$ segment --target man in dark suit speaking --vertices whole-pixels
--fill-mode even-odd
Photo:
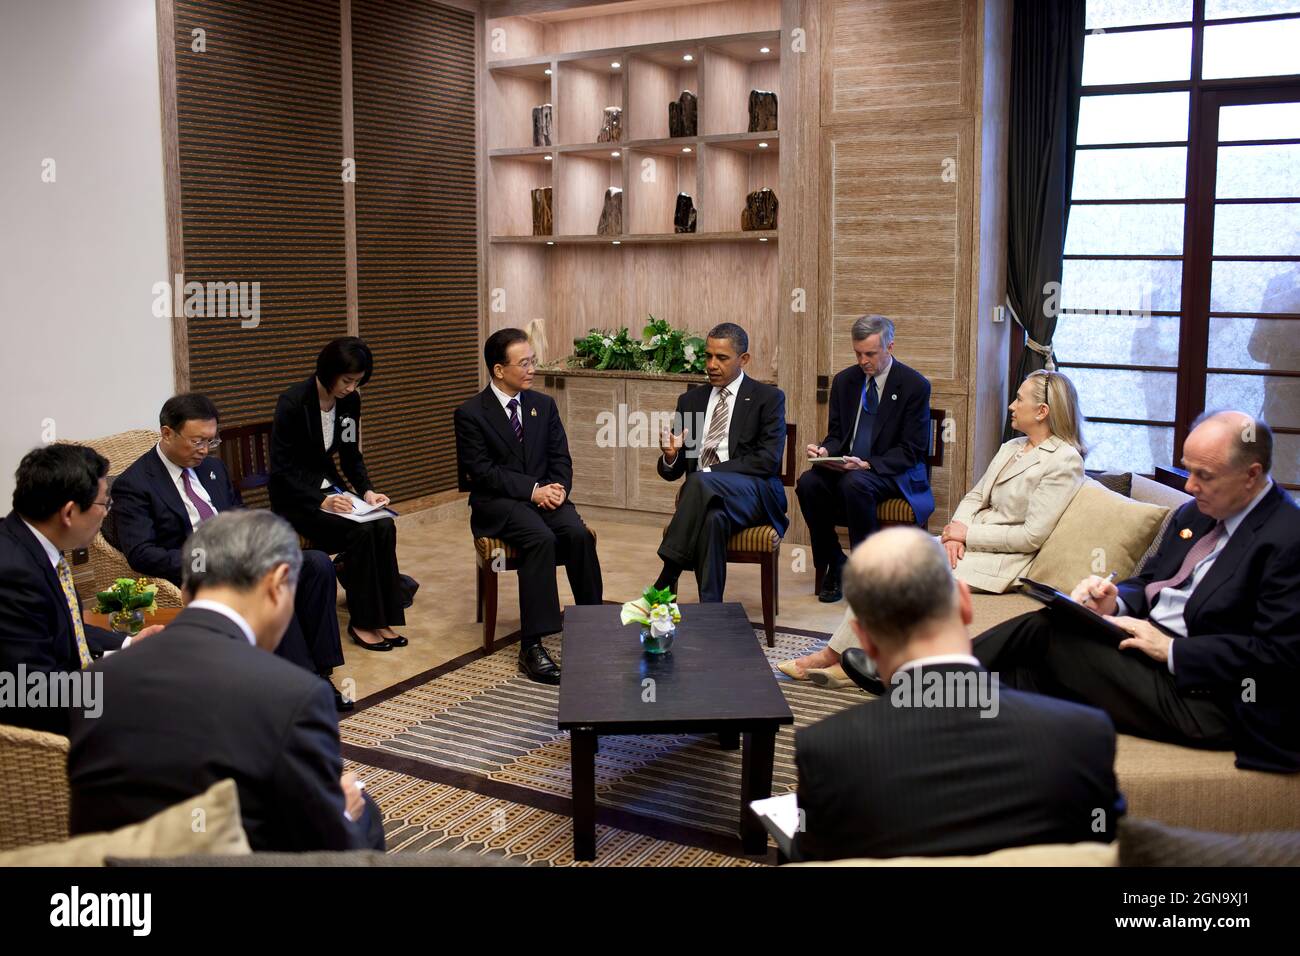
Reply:
[[[1183,464],[1189,473],[1185,489],[1196,498],[1176,512],[1156,552],[1141,573],[1116,584],[1093,575],[1078,584],[1071,596],[1112,619],[1131,636],[1118,643],[1099,627],[1053,619],[1047,610],[1023,615],[990,629],[975,640],[975,653],[986,666],[1002,671],[1014,685],[1092,704],[1107,711],[1122,732],[1209,749],[1236,749],[1238,767],[1281,772],[1300,772],[1300,508],[1269,476],[1274,442],[1268,424],[1238,411],[1203,415],[1184,441]]]
[[[902,497],[911,505],[919,526],[924,527],[936,507],[925,466],[931,435],[930,383],[918,372],[893,358],[894,324],[879,314],[857,318],[850,333],[857,363],[837,374],[832,382],[827,435],[821,445],[807,445],[808,457],[845,457],[845,463],[825,463],[808,469],[800,477],[795,488],[809,532],[815,567],[826,570],[818,600],[829,604],[841,599],[840,570],[845,560],[835,528],[846,523],[852,548],[877,529],[877,506],[886,499]]]
[[[181,584],[183,559],[182,547],[194,529],[216,514],[243,507],[242,499],[221,459],[210,453],[221,443],[218,436],[219,414],[213,402],[204,395],[192,393],[171,397],[160,410],[160,442],[129,466],[113,483],[114,510],[104,529],[112,544],[124,553],[133,571]],[[302,571],[296,591],[295,612],[275,653],[325,678],[343,662],[338,619],[336,573],[329,555],[319,550],[304,551]],[[337,709],[349,710],[353,705],[334,690]]]
[[[722,601],[725,584],[727,541],[734,532],[753,525],[771,524],[783,535],[788,525],[785,492],[780,477],[786,434],[784,393],[778,388],[757,381],[743,373],[750,360],[747,332],[739,325],[728,322],[717,325],[707,333],[705,350],[708,384],[689,389],[677,400],[674,429],[665,428],[660,435],[662,455],[657,465],[659,475],[670,482],[685,476],[685,483],[658,552],[664,563],[655,587],[676,589],[681,570],[694,568],[701,603]]]
[[[564,429],[554,402],[548,395],[531,392],[537,361],[524,331],[510,327],[493,333],[484,344],[484,357],[490,380],[488,387],[456,409],[454,419],[461,490],[470,491],[471,529],[476,537],[498,538],[517,548],[522,630],[519,669],[535,683],[559,684],[561,672],[540,641],[544,636],[561,631],[561,616],[555,570],[563,562],[577,604],[601,604],[603,586],[595,539],[568,498],[572,487],[572,462]]]
[[[1125,806],[1114,777],[1115,730],[1106,714],[1090,707],[1006,688],[972,656],[967,629],[973,614],[967,584],[956,580],[940,542],[916,528],[897,527],[880,531],[854,550],[846,566],[844,586],[862,647],[845,650],[846,668],[855,653],[871,656],[887,689],[884,694],[797,732],[795,740],[803,829],[795,835],[794,858],[805,860],[869,857],[969,855],[1034,844],[1111,841]]]
[[[302,851],[384,847],[380,810],[363,793],[354,774],[342,772],[336,712],[326,683],[272,654],[294,612],[294,592],[303,559],[296,534],[285,520],[264,509],[222,514],[204,522],[188,541],[188,548],[203,560],[185,563],[183,589],[189,603],[162,635],[94,666],[103,676],[103,714],[92,718],[73,711],[68,760],[71,833],[104,831],[139,822],[230,777],[237,785],[244,830],[254,850]]]

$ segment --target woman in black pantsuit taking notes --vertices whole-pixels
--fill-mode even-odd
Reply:
[[[273,510],[287,519],[316,548],[343,556],[350,621],[348,631],[355,643],[369,650],[387,651],[408,643],[392,629],[405,623],[396,555],[396,530],[392,516],[360,522],[342,516],[355,510],[342,476],[368,505],[386,506],[389,498],[373,490],[360,449],[361,388],[371,377],[373,366],[372,352],[359,337],[342,337],[329,342],[318,355],[315,375],[281,393],[276,406],[271,441],[269,493]]]

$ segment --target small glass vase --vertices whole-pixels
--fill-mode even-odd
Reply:
[[[109,616],[109,624],[112,631],[134,636],[144,627],[145,619],[145,613],[143,609],[128,609],[112,612]]]
[[[644,652],[648,654],[661,655],[669,652],[674,642],[676,631],[675,626],[661,636],[655,636],[649,625],[642,625],[640,629],[640,639]]]

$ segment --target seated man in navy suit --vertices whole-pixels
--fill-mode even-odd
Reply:
[[[664,563],[655,587],[675,590],[682,569],[694,569],[701,603],[722,601],[725,584],[727,543],[732,534],[746,527],[770,523],[782,535],[788,526],[785,491],[780,476],[786,438],[784,392],[744,374],[750,359],[747,334],[741,326],[728,322],[717,325],[707,333],[705,349],[708,383],[689,389],[679,397],[674,418],[681,426],[677,433],[665,428],[660,437],[662,455],[657,465],[659,475],[670,482],[685,475],[685,483],[658,552]]]
[[[136,572],[182,584],[183,546],[195,528],[217,513],[244,507],[241,498],[220,458],[209,454],[218,444],[218,409],[206,396],[190,393],[169,398],[160,411],[160,442],[139,458],[111,485],[114,499],[113,527],[105,530]],[[295,613],[275,653],[327,679],[334,668],[343,664],[336,600],[336,571],[328,555],[320,551],[306,550],[295,600]],[[350,710],[353,705],[334,689],[336,704],[340,710]]]
[[[1121,732],[1207,749],[1235,749],[1238,767],[1279,772],[1300,772],[1300,507],[1270,476],[1274,440],[1267,424],[1234,410],[1201,416],[1183,443],[1182,463],[1189,473],[1185,490],[1195,497],[1174,514],[1155,554],[1140,573],[1116,584],[1095,575],[1080,581],[1071,596],[1111,619],[1131,636],[1118,642],[1096,625],[1055,618],[1047,609],[1023,615],[990,629],[974,641],[974,654],[1012,686],[1091,704],[1108,712]]]
[[[868,315],[855,320],[851,334],[857,364],[838,373],[832,382],[827,436],[820,445],[807,445],[808,458],[845,457],[845,463],[825,463],[808,469],[800,477],[795,488],[809,532],[815,568],[826,569],[819,600],[828,604],[842,599],[840,572],[846,560],[835,527],[846,523],[852,548],[877,529],[877,507],[884,500],[901,497],[909,502],[922,529],[936,507],[925,467],[931,433],[930,382],[918,372],[893,358],[894,322],[880,315]]]

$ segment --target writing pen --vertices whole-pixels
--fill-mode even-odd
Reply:
[[[1112,569],[1103,580],[1103,583],[1111,583],[1117,576],[1117,572]],[[1086,607],[1091,606],[1093,599],[1092,595],[1090,593],[1080,603]]]

